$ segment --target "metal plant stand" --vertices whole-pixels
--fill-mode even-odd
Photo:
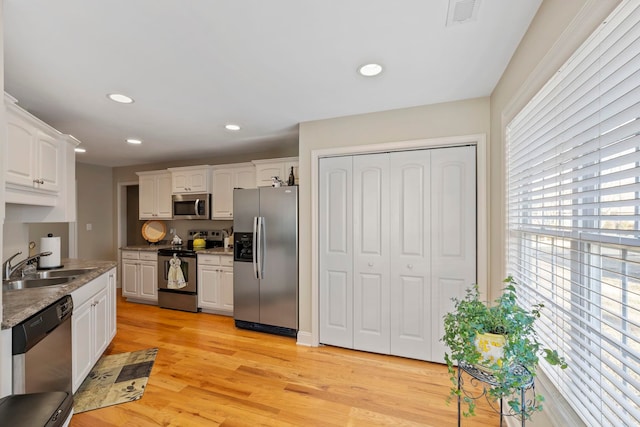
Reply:
[[[508,412],[504,412],[503,401],[500,397],[499,408],[495,408],[493,403],[487,394],[489,389],[500,385],[496,378],[489,373],[467,363],[459,361],[457,382],[458,392],[458,427],[461,427],[461,404],[462,394],[469,399],[475,400],[485,396],[490,405],[500,416],[500,427],[503,427],[503,416],[521,416],[521,426],[525,427],[526,417],[523,415],[528,406],[535,404],[535,400],[527,402],[525,399],[527,390],[531,389],[535,397],[535,388],[533,375],[522,365],[515,365],[512,369],[515,374],[521,376],[523,380],[519,391],[521,405],[520,410],[520,414],[515,413],[510,407]],[[471,377],[470,384],[475,385],[479,383],[483,383],[482,390],[479,394],[474,395],[464,390],[462,373],[463,371]]]

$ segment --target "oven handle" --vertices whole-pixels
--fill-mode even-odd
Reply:
[[[196,199],[194,205],[194,213],[197,217],[198,213],[198,206],[200,202],[200,199]]]

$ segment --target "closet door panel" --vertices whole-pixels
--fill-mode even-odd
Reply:
[[[430,237],[430,150],[390,153],[390,213],[391,221],[389,227],[391,231],[390,246],[390,281],[391,285],[390,300],[391,354],[420,359],[430,358],[432,339],[431,324]]]
[[[389,353],[390,344],[389,319],[389,230],[388,226],[389,220],[389,155],[381,154],[354,156],[353,161],[353,230],[354,252],[354,348],[382,353]]]
[[[475,147],[467,146],[432,150],[432,267],[433,298],[432,313],[432,327],[433,343],[431,361],[443,362],[445,347],[438,339],[444,335],[443,316],[453,308],[452,297],[463,297],[466,289],[476,281],[476,192]]]
[[[320,343],[353,348],[353,272],[352,215],[352,157],[322,158],[319,166],[320,179],[319,251],[320,335]]]

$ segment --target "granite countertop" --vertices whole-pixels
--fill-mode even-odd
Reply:
[[[199,250],[198,249],[197,254],[205,254],[224,255],[233,256],[234,252],[233,253],[233,248],[211,248],[209,249],[205,249]]]
[[[108,271],[112,268],[117,266],[117,262],[113,261],[85,260],[73,259],[61,259],[65,269],[88,268],[96,268],[96,270],[83,275],[72,281],[64,284],[44,287],[2,291],[2,306],[3,308],[1,329],[9,329],[66,295],[71,293],[77,289]]]
[[[153,245],[148,244],[144,245],[134,245],[124,246],[118,249],[123,250],[127,250],[148,251],[152,251],[150,252],[156,251],[159,249],[169,248],[173,245],[167,244],[155,244]]]

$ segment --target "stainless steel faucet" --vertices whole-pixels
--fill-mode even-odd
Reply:
[[[10,257],[4,262],[2,266],[3,272],[3,280],[9,279],[16,271],[24,269],[24,267],[38,260],[43,256],[48,256],[53,253],[50,251],[45,251],[32,256],[28,257],[20,262],[14,266],[11,265],[11,261],[17,256],[23,252],[18,252]]]

